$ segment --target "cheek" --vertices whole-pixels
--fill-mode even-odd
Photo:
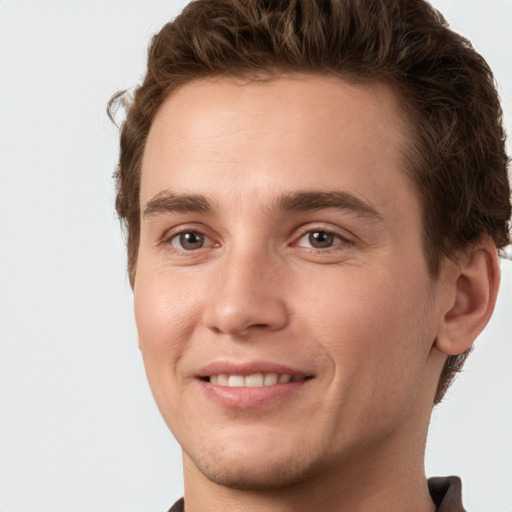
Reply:
[[[175,420],[181,416],[179,412],[182,405],[180,398],[181,384],[178,369],[181,360],[187,349],[187,343],[195,326],[198,313],[197,295],[188,290],[186,283],[179,283],[165,275],[147,276],[142,272],[137,274],[134,290],[134,307],[140,347],[148,381],[156,403],[164,419],[172,431]]]
[[[299,317],[310,319],[310,326],[304,326],[303,331],[309,329],[315,332],[326,351],[343,374],[340,378],[349,378],[349,374],[368,380],[368,384],[377,389],[381,383],[406,378],[410,380],[420,376],[432,343],[432,321],[428,300],[426,283],[415,273],[415,279],[400,277],[390,272],[384,275],[366,268],[364,273],[351,269],[326,282],[321,290],[313,286],[297,291],[298,296],[309,298],[301,302],[302,312]]]
[[[152,276],[146,279],[145,274],[141,273],[137,275],[134,290],[134,308],[140,346],[149,378],[160,371],[169,374],[170,366],[174,367],[179,360],[186,348],[187,341],[190,337],[196,325],[200,307],[197,300],[197,294],[166,276],[162,275]]]

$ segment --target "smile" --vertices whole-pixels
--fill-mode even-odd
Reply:
[[[273,386],[277,384],[285,384],[291,382],[299,382],[305,380],[305,378],[301,376],[292,376],[288,374],[272,373],[256,373],[248,375],[225,374],[223,373],[207,377],[208,382],[216,385],[228,387],[256,387]]]

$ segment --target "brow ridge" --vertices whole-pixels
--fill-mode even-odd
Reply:
[[[378,210],[365,200],[361,199],[350,193],[345,191],[305,191],[282,196],[277,200],[276,205],[277,209],[287,211],[294,210],[299,211],[316,210],[330,208],[345,210],[353,212],[359,216],[383,220],[383,216]]]
[[[186,213],[186,212],[209,213],[213,213],[213,208],[211,204],[205,196],[198,194],[175,194],[169,191],[162,191],[155,196],[146,203],[143,213],[143,217],[146,218],[169,212]]]
[[[305,191],[282,195],[276,199],[274,206],[277,211],[302,211],[326,209],[331,208],[353,212],[358,216],[382,220],[383,216],[369,203],[346,191]],[[176,194],[169,191],[161,191],[146,203],[143,213],[144,218],[155,216],[166,213],[185,213],[190,212],[210,214],[214,211],[212,204],[203,194]]]

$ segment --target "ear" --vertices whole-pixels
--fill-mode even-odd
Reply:
[[[491,240],[478,244],[464,252],[456,261],[449,261],[442,271],[440,279],[444,280],[443,288],[447,293],[447,298],[445,310],[441,311],[440,326],[435,344],[436,348],[448,355],[456,355],[464,352],[470,348],[477,337],[487,324],[493,312],[499,287],[500,273],[497,250]]]

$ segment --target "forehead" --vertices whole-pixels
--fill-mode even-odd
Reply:
[[[383,84],[350,84],[337,78],[302,75],[295,75],[268,81],[248,83],[237,79],[215,78],[195,81],[184,85],[167,98],[155,117],[148,138],[143,159],[141,187],[141,205],[164,190],[170,189],[177,193],[199,193],[203,195],[214,195],[220,183],[229,183],[231,198],[234,190],[241,201],[270,195],[303,190],[340,188],[356,195],[370,196],[382,206],[399,199],[400,191],[412,192],[412,187],[404,172],[405,122],[400,110],[400,100],[391,88]]]

